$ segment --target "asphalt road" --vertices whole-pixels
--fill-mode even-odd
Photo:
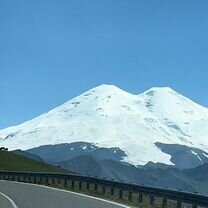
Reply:
[[[0,181],[0,207],[6,208],[123,208],[127,206],[120,205],[90,197],[83,195],[78,194],[50,188],[46,187],[29,184],[25,184],[21,183],[5,181]],[[13,206],[11,201],[14,201]],[[14,202],[17,206],[15,207]]]
[[[0,194],[0,207],[3,208],[14,208],[12,207],[13,205],[12,204],[7,197],[8,196],[6,196],[1,193]]]

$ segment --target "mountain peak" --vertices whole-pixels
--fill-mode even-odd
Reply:
[[[121,89],[118,87],[114,85],[107,84],[104,84],[100,85],[91,89],[83,94],[93,93],[94,95],[94,92],[97,96],[104,95],[109,95],[109,96],[114,94],[115,96],[115,94],[118,95],[130,95],[130,93],[126,92],[127,91]]]
[[[177,96],[175,97],[181,96],[181,94],[169,87],[153,87],[141,94],[142,95],[150,97],[156,97],[154,96],[162,98],[166,97],[175,96],[173,97]]]
[[[170,87],[153,87],[151,88],[145,92],[147,94],[149,92],[164,93],[178,93]]]
[[[98,86],[93,88],[92,90],[97,91],[124,91],[118,87],[114,85],[108,84],[102,84]]]

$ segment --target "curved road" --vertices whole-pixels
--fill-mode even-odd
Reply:
[[[42,186],[6,181],[0,181],[0,207],[9,208],[107,208],[128,208],[125,206],[110,202],[86,196],[81,194],[77,194],[72,192],[65,191]]]
[[[7,208],[12,208],[10,207],[15,208],[17,207],[15,207],[16,205],[9,197],[4,194],[0,192],[0,207]]]

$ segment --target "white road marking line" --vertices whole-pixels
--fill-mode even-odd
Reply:
[[[12,204],[13,208],[18,208],[14,201],[9,197],[3,193],[1,191],[0,194],[1,195],[4,197]]]
[[[116,205],[121,206],[123,208],[129,208],[131,207],[118,203],[114,202],[99,198],[93,196],[89,196],[84,194],[70,191],[60,189],[46,186],[37,184],[26,183],[22,182],[13,181],[1,180],[1,181],[14,183],[28,185],[34,186],[41,187],[48,189],[59,191],[72,194],[81,196],[87,198],[95,199],[96,200],[105,202]],[[19,207],[14,207],[17,208]]]

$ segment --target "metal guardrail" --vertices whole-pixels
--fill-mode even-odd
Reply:
[[[192,193],[174,190],[161,188],[144,186],[131,183],[125,183],[116,181],[97,178],[88,176],[68,174],[50,173],[19,172],[0,171],[0,180],[7,180],[39,184],[50,186],[54,186],[60,188],[81,192],[88,194],[102,197],[117,201],[137,207],[150,207],[167,208],[171,207],[180,208],[202,208],[208,208],[208,196]]]

